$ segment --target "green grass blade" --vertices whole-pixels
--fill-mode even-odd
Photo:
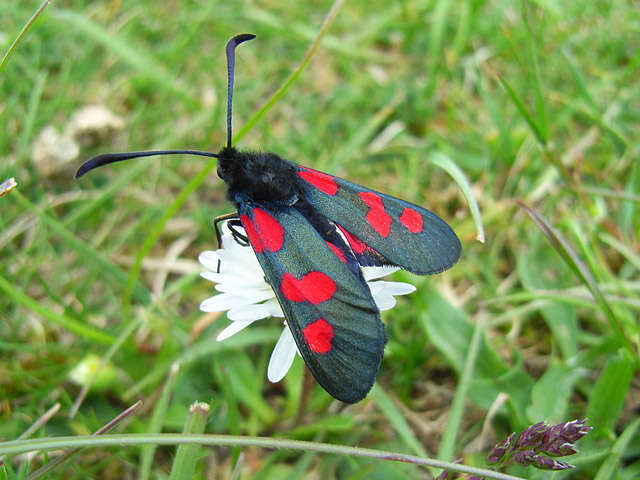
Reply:
[[[561,423],[567,418],[571,397],[573,393],[576,382],[580,380],[586,373],[585,369],[581,369],[577,368],[573,365],[568,365],[564,363],[554,362],[545,372],[541,378],[536,382],[532,390],[531,397],[531,403],[526,412],[528,420],[533,424],[542,421],[549,423]]]
[[[18,34],[9,47],[5,53],[0,61],[0,70],[1,72],[8,59],[11,55],[17,46],[28,30],[33,24],[38,17],[50,2],[52,0],[44,0],[39,7],[33,14]]]
[[[611,308],[608,302],[601,292],[593,275],[587,267],[581,260],[573,249],[564,238],[545,218],[523,203],[518,201],[519,205],[525,210],[538,226],[550,242],[553,247],[581,281],[590,291],[607,317],[612,328],[621,343],[625,345],[636,358],[638,354],[635,350],[631,341],[627,336],[619,320]]]
[[[241,349],[253,345],[268,343],[274,343],[282,332],[282,328],[272,327],[253,327],[242,332],[242,335],[236,335],[222,342],[218,342],[213,339],[205,339],[184,350],[175,361],[180,364],[182,368],[198,360],[224,351]],[[145,389],[161,381],[171,367],[171,363],[166,363],[155,366],[153,370],[146,375],[124,393],[123,397],[127,400],[138,394]]]
[[[284,36],[301,39],[306,42],[312,42],[317,34],[317,29],[310,25],[308,21],[302,22],[283,22],[281,17],[267,10],[260,8],[254,4],[247,7],[246,13],[246,17],[259,24],[270,27],[269,29]],[[369,60],[380,59],[380,54],[373,54],[365,49],[360,48],[358,44],[346,43],[336,36],[325,35],[321,43],[323,49],[353,58]]]
[[[618,155],[622,156],[627,148],[628,142],[623,134],[609,124],[603,117],[595,100],[589,91],[586,81],[573,55],[565,48],[562,52],[579,92],[580,96],[583,98],[590,109],[590,112],[576,106],[570,104],[570,108],[578,111],[600,127],[608,136],[616,149]]]
[[[455,181],[461,190],[469,206],[477,231],[476,239],[482,243],[485,243],[485,233],[481,213],[475,196],[472,191],[471,186],[463,171],[446,155],[439,152],[435,152],[429,156],[429,161],[447,172]]]
[[[127,278],[125,273],[118,267],[110,261],[103,257],[101,253],[92,247],[86,242],[79,239],[55,218],[50,216],[40,207],[38,207],[33,204],[16,189],[16,198],[23,208],[31,211],[38,216],[41,221],[49,227],[65,241],[71,248],[75,250],[90,264],[104,273],[109,275],[119,283],[125,283]],[[136,299],[144,303],[148,303],[150,299],[149,292],[137,280],[131,289]]]
[[[169,478],[171,480],[178,480],[194,478],[196,464],[201,455],[202,446],[195,444],[183,444],[178,447]],[[183,431],[184,434],[202,434],[205,430],[210,409],[207,403],[197,402],[191,405]]]
[[[251,118],[237,133],[234,137],[234,143],[245,136],[253,127],[281,98],[307,67],[321,43],[323,38],[336,17],[345,0],[335,0],[325,18],[323,24],[306,52],[300,64],[292,73],[283,84]]]
[[[426,456],[426,452],[420,442],[407,422],[402,412],[398,409],[389,395],[382,389],[378,383],[375,383],[372,389],[371,394],[374,398],[378,407],[402,440],[409,448],[414,453],[418,455]]]
[[[523,22],[526,27],[527,35],[525,36],[528,54],[533,70],[533,82],[535,94],[537,115],[537,125],[544,141],[542,143],[546,145],[549,139],[549,126],[544,99],[541,75],[535,41],[534,35],[531,26],[529,15],[529,6],[527,0],[522,0],[522,6]]]
[[[546,148],[546,138],[543,132],[540,128],[535,120],[526,107],[518,94],[506,79],[500,74],[498,74],[498,78],[510,97],[517,109],[523,117],[539,143],[544,148]]]
[[[30,438],[32,435],[49,422],[54,415],[60,410],[61,405],[60,403],[56,403],[50,408],[33,423],[21,434],[17,438],[18,440],[23,439]],[[2,462],[5,456],[0,456],[0,466],[2,466]]]
[[[599,303],[593,299],[593,295],[589,293],[588,298],[583,298],[584,296],[579,289],[569,289],[565,291],[537,290],[533,292],[520,292],[515,294],[496,297],[485,302],[488,304],[514,302],[527,302],[545,300],[567,304],[594,311],[601,311],[602,309]],[[627,299],[623,297],[605,296],[608,301],[613,304],[618,304],[638,310],[640,307],[640,303],[635,299]],[[589,291],[585,287],[585,293]]]
[[[98,366],[83,386],[69,412],[69,418],[73,418],[79,409],[82,402],[88,393],[104,367],[110,362],[114,355],[124,344],[131,334],[132,335],[143,322],[143,320],[139,319],[128,326],[120,333],[103,357],[102,357]]]
[[[352,158],[362,152],[363,148],[391,115],[395,112],[396,108],[404,99],[405,95],[401,93],[394,96],[391,101],[368,119],[362,122],[349,139],[340,149],[333,154],[331,160],[326,166],[327,170],[334,171],[342,167]]]
[[[31,142],[40,104],[46,83],[47,77],[47,73],[39,73],[36,77],[34,86],[31,92],[26,116],[24,120],[25,123],[20,136],[17,147],[18,153],[18,158],[25,159],[30,155],[28,153],[31,146]]]
[[[440,67],[444,54],[443,47],[445,40],[445,33],[450,11],[454,4],[451,0],[442,0],[435,3],[435,9],[433,13],[433,21],[429,33],[430,40],[429,45],[429,52],[428,56],[432,71],[430,81],[435,82],[435,77]]]
[[[501,154],[499,166],[503,167],[505,163],[510,164],[515,155],[510,126],[508,126],[503,110],[499,105],[497,100],[489,90],[485,77],[478,70],[478,86],[479,94],[482,99],[486,112],[491,119],[499,134]]]
[[[573,273],[567,268],[557,268],[557,254],[541,241],[539,245],[530,245],[517,258],[517,273],[526,291],[531,293],[531,301],[536,302],[543,301],[543,296],[554,291],[560,296],[559,287],[571,287],[574,283]],[[569,361],[579,352],[579,332],[578,317],[575,307],[561,300],[555,299],[547,305],[540,307],[540,311],[558,346],[565,361]],[[550,278],[544,274],[556,268],[556,277]],[[598,308],[592,302],[592,308]],[[541,294],[538,298],[535,293]],[[557,419],[558,423],[563,419]]]
[[[272,424],[277,418],[277,413],[261,394],[260,386],[264,383],[264,373],[261,375],[257,372],[249,357],[243,352],[230,352],[224,356],[226,373],[226,378],[235,397],[241,402],[248,406],[250,411],[262,422],[268,425]]]
[[[467,394],[473,377],[475,366],[484,332],[484,318],[481,317],[477,322],[474,327],[473,335],[470,343],[462,372],[456,390],[451,408],[448,415],[446,427],[440,443],[438,454],[438,459],[447,460],[453,459],[456,452],[456,443],[465,412],[465,404],[468,400]]]
[[[118,192],[131,183],[148,169],[152,160],[143,158],[138,161],[133,163],[125,170],[113,181],[109,182],[104,188],[100,190],[98,196],[89,201],[85,202],[79,207],[75,209],[71,212],[63,219],[62,223],[66,226],[70,228],[74,223],[90,214],[103,205]]]
[[[607,135],[615,149],[618,156],[624,155],[630,141],[619,131],[607,122],[600,113],[588,111],[584,106],[571,103],[572,102],[566,102],[567,106],[587,119],[594,124],[599,126],[603,132]]]
[[[154,407],[153,412],[147,430],[148,433],[161,433],[162,427],[169,405],[171,397],[174,391],[180,367],[179,363],[174,363],[171,367],[164,386],[160,395]],[[157,449],[156,445],[150,444],[142,447],[140,457],[140,467],[138,471],[138,480],[146,480],[150,478],[154,455]]]
[[[617,199],[624,200],[629,202],[640,203],[640,196],[632,193],[608,189],[599,187],[581,186],[579,190],[585,193],[596,195],[604,197]],[[577,191],[578,189],[574,188],[573,190]]]
[[[618,213],[618,219],[627,239],[633,235],[632,232],[640,232],[640,205],[638,200],[626,201],[622,203]],[[630,173],[627,177],[624,188],[626,194],[634,197],[640,198],[640,170],[640,162],[633,162]]]
[[[196,108],[200,106],[200,101],[186,93],[186,89],[178,83],[171,73],[156,62],[154,54],[140,45],[118,33],[110,32],[98,24],[73,10],[61,9],[54,9],[51,14],[51,18],[58,22],[61,28],[66,29],[70,27],[74,29],[89,40],[93,41],[101,45],[124,62],[137,73],[171,94],[176,96],[192,107]]]
[[[524,410],[529,402],[533,381],[517,364],[513,367],[509,367],[487,341],[484,335],[481,339],[473,377],[474,389],[469,392],[469,398],[475,403],[485,408],[490,408],[498,395],[503,392],[509,394],[517,412],[524,414]],[[463,312],[453,306],[441,296],[435,293],[430,293],[429,297],[427,314],[420,317],[431,342],[446,358],[451,367],[460,375],[464,372],[465,366],[464,360],[468,355],[468,346],[472,343],[475,329]]]
[[[573,56],[566,48],[562,48],[562,54],[565,59],[574,80],[574,82],[578,88],[578,91],[582,97],[594,112],[598,111],[598,107],[594,99],[588,90],[586,81]]]
[[[501,473],[491,470],[473,467],[450,462],[444,462],[428,458],[388,451],[316,442],[280,439],[275,438],[203,434],[184,434],[116,434],[93,436],[63,436],[14,441],[0,442],[0,455],[14,455],[34,451],[47,451],[59,449],[90,447],[109,447],[122,448],[123,446],[152,444],[161,445],[182,445],[195,444],[211,446],[240,446],[301,451],[310,451],[318,453],[344,455],[387,461],[400,461],[422,466],[438,468],[498,480],[525,480],[521,477]]]
[[[311,452],[307,452],[302,455],[300,459],[296,462],[295,467],[291,472],[284,480],[297,480],[306,478],[306,472],[308,472],[310,466],[316,455]]]
[[[226,420],[229,426],[228,429],[232,435],[241,435],[241,415],[238,403],[238,398],[234,395],[229,378],[229,372],[222,366],[222,362],[218,359],[214,359],[213,366],[214,374],[217,382],[222,390],[227,411]],[[232,449],[232,463],[236,469],[242,452],[237,447]]]
[[[143,260],[151,250],[157,241],[166,224],[178,211],[193,192],[208,176],[216,166],[217,160],[213,157],[205,166],[180,192],[172,203],[163,214],[160,219],[151,226],[139,252],[136,256],[135,262],[130,270],[126,280],[126,285],[122,295],[123,313],[123,318],[125,322],[130,322],[130,310],[132,297],[135,297],[135,288],[138,283]]]
[[[615,356],[610,357],[596,384],[594,389],[591,393],[587,410],[587,416],[594,427],[596,435],[611,435],[618,421],[634,375],[635,369],[634,361],[624,349]]]
[[[608,456],[599,469],[594,480],[611,480],[617,478],[626,478],[623,476],[617,476],[622,462],[622,457],[633,442],[637,440],[638,430],[640,427],[640,418],[635,418],[625,429],[615,442]]]
[[[98,343],[106,345],[112,344],[115,340],[114,336],[80,322],[62,313],[55,313],[50,309],[33,299],[17,288],[9,281],[0,274],[0,289],[15,302],[38,314],[47,320],[62,327],[70,332],[74,333],[82,338]]]
[[[51,461],[29,475],[28,480],[36,480],[42,477],[78,453],[81,449],[81,447],[75,447],[65,452],[61,455],[56,457]],[[122,412],[102,427],[92,434],[89,438],[94,438],[110,431],[125,419],[132,414],[142,406],[142,401],[137,401],[137,402]]]

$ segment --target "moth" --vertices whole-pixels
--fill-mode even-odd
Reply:
[[[251,246],[280,304],[301,356],[319,384],[335,398],[348,403],[358,402],[366,396],[375,381],[382,359],[386,338],[379,312],[360,267],[394,265],[419,275],[435,274],[448,269],[459,260],[462,245],[453,230],[434,213],[421,207],[334,176],[297,164],[272,153],[237,150],[232,144],[232,100],[236,46],[256,37],[252,34],[240,34],[230,39],[226,46],[228,68],[227,145],[217,153],[189,150],[171,150],[102,154],[82,164],[76,175],[76,179],[95,168],[118,161],[155,155],[188,154],[218,158],[217,175],[228,185],[228,197],[238,211],[215,220],[216,232],[220,240],[219,220],[226,219],[236,241]]]

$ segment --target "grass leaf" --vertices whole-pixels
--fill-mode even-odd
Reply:
[[[376,383],[372,389],[371,393],[375,399],[376,404],[388,420],[403,441],[409,448],[414,453],[418,455],[426,456],[426,452],[409,425],[401,411],[396,407],[391,397]]]
[[[518,94],[508,81],[500,73],[498,76],[500,82],[507,92],[517,109],[523,117],[535,136],[539,144],[544,148],[546,147],[546,138],[544,134]]]
[[[171,480],[176,480],[194,478],[196,463],[199,459],[201,455],[202,447],[196,444],[185,444],[179,446],[174,460],[169,478]],[[199,434],[203,433],[206,427],[209,411],[209,407],[206,403],[196,402],[190,407],[183,431],[184,434]]]
[[[485,243],[485,232],[479,207],[475,196],[472,191],[471,186],[463,171],[446,155],[439,152],[435,152],[429,156],[429,161],[447,172],[455,181],[461,190],[469,206],[477,231],[476,240]]]
[[[143,77],[169,93],[179,98],[193,107],[199,107],[199,101],[187,93],[185,87],[179,84],[172,74],[157,62],[153,53],[138,45],[118,32],[109,32],[100,25],[81,14],[69,9],[58,9],[52,11],[51,18],[58,22],[61,29],[72,28],[89,40],[100,44]]]
[[[632,343],[626,335],[620,322],[609,305],[606,299],[602,294],[591,272],[564,238],[547,220],[535,211],[523,203],[518,201],[519,205],[525,210],[538,226],[554,248],[565,262],[573,271],[582,283],[589,289],[608,319],[612,329],[621,343],[625,345],[634,356],[637,356]]]
[[[529,16],[529,8],[527,0],[522,0],[522,6],[523,22],[526,27],[527,34],[525,37],[528,55],[533,71],[533,83],[535,95],[537,115],[537,120],[536,124],[542,138],[542,144],[546,145],[549,138],[549,126],[544,99],[541,76],[535,40]]]
[[[172,395],[176,386],[180,365],[177,363],[172,365],[159,397],[154,406],[147,432],[151,433],[158,433],[162,432],[162,428]],[[147,480],[151,475],[154,455],[157,449],[156,445],[145,445],[141,448],[140,459],[140,467],[138,471],[138,480]]]
[[[594,427],[596,435],[608,435],[612,433],[618,421],[634,375],[635,369],[634,361],[625,350],[621,350],[617,355],[610,358],[600,376],[590,397],[587,413],[590,422]]]
[[[637,433],[640,426],[640,418],[635,418],[625,429],[615,442],[610,452],[595,476],[594,480],[608,480],[616,478],[625,478],[624,476],[618,477],[616,476],[622,472],[619,471],[622,464],[622,458],[632,442],[638,438]]]

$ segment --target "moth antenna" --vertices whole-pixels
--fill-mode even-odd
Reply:
[[[103,154],[94,157],[82,164],[76,173],[75,178],[80,178],[88,172],[96,168],[113,163],[135,158],[160,155],[183,154],[197,155],[218,158],[218,155],[213,153],[193,150],[162,150],[158,151],[153,151],[131,152]],[[253,34],[240,34],[231,38],[226,45],[226,52],[228,67],[228,93],[227,116],[227,147],[230,148],[232,141],[232,101],[234,77],[235,53],[236,48],[239,44],[257,37]]]
[[[229,40],[226,46],[226,52],[228,67],[228,92],[227,125],[227,148],[231,148],[232,144],[232,101],[234,77],[235,49],[239,44],[257,37],[253,34],[241,34],[235,36]]]
[[[162,150],[158,151],[148,151],[134,152],[114,153],[102,154],[92,158],[81,165],[74,178],[79,178],[91,170],[112,163],[135,158],[160,155],[183,154],[196,155],[210,157],[218,157],[218,155],[213,153],[203,151],[191,150]]]

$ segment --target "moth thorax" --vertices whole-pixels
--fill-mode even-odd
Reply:
[[[293,164],[273,153],[257,152],[241,152],[233,148],[225,148],[219,153],[218,168],[218,175],[229,187],[229,197],[233,202],[238,196],[258,202],[273,202],[278,203],[283,202],[290,204],[299,195],[295,182],[295,168]]]

